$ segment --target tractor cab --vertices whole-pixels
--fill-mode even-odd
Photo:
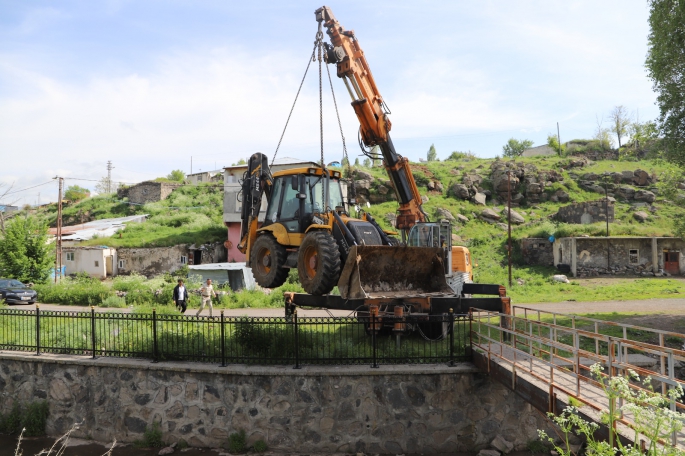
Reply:
[[[329,209],[345,211],[345,203],[340,178],[340,172],[319,168],[298,168],[278,172],[273,174],[273,184],[264,222],[262,228],[275,223],[281,223],[289,233],[304,233],[311,224],[322,224],[321,216]]]

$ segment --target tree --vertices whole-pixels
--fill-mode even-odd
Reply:
[[[19,216],[12,219],[6,223],[5,231],[0,236],[0,276],[14,278],[23,282],[44,282],[49,276],[54,259],[51,248],[47,243],[47,225],[40,222],[35,217],[23,217]]]
[[[168,176],[167,174],[167,179],[177,182],[183,182],[185,179],[185,173],[181,170],[172,170]]]
[[[368,168],[370,167],[371,163],[370,159],[369,158],[365,158],[363,161],[363,167]]]
[[[656,185],[660,196],[670,201],[673,206],[682,208],[685,207],[685,193],[679,189],[679,185],[683,182],[683,175],[685,175],[685,169],[677,165],[672,165],[660,174]],[[680,210],[671,215],[671,220],[674,226],[674,230],[677,236],[685,239],[685,211]]]
[[[103,194],[116,193],[119,187],[119,183],[112,180],[106,176],[102,177],[95,187],[95,191],[99,194]]]
[[[242,158],[240,159],[239,159],[237,163],[234,163],[230,166],[236,166],[243,165],[247,164],[246,160]]]
[[[549,133],[547,139],[547,145],[551,148],[555,150],[559,156],[563,156],[566,150],[566,146],[564,144],[560,144],[559,141],[558,136],[552,133]]]
[[[596,117],[596,128],[595,133],[593,139],[597,140],[603,150],[607,150],[612,148],[613,144],[613,140],[610,135],[611,131],[607,128],[603,127],[603,118]]]
[[[90,197],[90,190],[84,188],[77,185],[73,185],[68,187],[64,195],[64,199],[74,202],[80,201],[86,198]]]
[[[628,134],[628,128],[631,122],[630,117],[627,110],[624,106],[620,105],[621,106],[615,106],[609,116],[611,120],[612,124],[612,131],[616,136],[619,149],[622,147],[621,138]]]
[[[434,161],[438,161],[437,153],[435,148],[434,145],[435,144],[432,144],[429,149],[427,153],[427,161],[429,162]]]
[[[681,0],[649,0],[650,13],[649,20],[651,30],[648,39],[648,52],[646,62],[648,76],[653,80],[653,88],[657,95],[657,102],[660,112],[658,124],[665,148],[666,157],[671,161],[685,166],[685,91],[682,86],[685,76],[685,2]]]
[[[360,165],[359,158],[357,158],[359,157],[355,158],[354,167],[355,165],[355,167]]]
[[[521,155],[524,151],[532,146],[534,142],[526,139],[521,141],[511,138],[503,148],[503,152],[504,156],[509,157],[516,157]]]

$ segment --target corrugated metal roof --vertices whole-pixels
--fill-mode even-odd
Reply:
[[[145,221],[149,214],[138,215],[123,217],[97,220],[82,224],[62,227],[62,239],[66,241],[68,240],[75,241],[92,239],[96,235],[99,237],[107,237],[111,236],[120,230],[124,228],[126,223],[141,223]],[[57,228],[50,228],[49,232],[52,236],[57,234]]]

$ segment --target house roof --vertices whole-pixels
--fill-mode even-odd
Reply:
[[[126,223],[142,223],[148,216],[148,214],[137,215],[125,217],[96,220],[82,224],[62,227],[62,240],[67,241],[69,240],[74,241],[86,240],[91,239],[95,236],[102,237],[107,237],[111,236],[120,230],[124,228]],[[53,235],[57,234],[57,228],[49,228],[49,234]]]

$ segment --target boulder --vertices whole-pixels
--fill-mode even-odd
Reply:
[[[377,189],[378,193],[382,195],[386,195],[388,193],[389,189],[384,185],[379,185]]]
[[[679,183],[677,187],[678,189],[685,190],[685,182],[681,182],[683,183]]]
[[[496,223],[496,226],[501,229],[507,231],[508,229],[508,225],[503,223]]]
[[[374,178],[373,175],[367,172],[357,169],[354,171],[354,175],[357,180],[367,180],[371,181],[375,179]]]
[[[442,183],[438,181],[435,181],[435,191],[441,192],[441,194],[444,190],[444,187]]]
[[[424,195],[421,196],[422,202],[422,204],[424,204],[428,202],[429,200],[428,196]]]
[[[465,216],[461,214],[457,213],[455,217],[457,220],[463,223],[465,223],[469,222],[469,219]]]
[[[530,183],[528,184],[527,184],[525,189],[526,195],[533,194],[537,194],[542,193],[543,189],[543,188],[542,184],[538,183]]]
[[[369,190],[371,187],[371,180],[363,179],[361,180],[356,180],[354,184],[356,189]]]
[[[174,448],[170,446],[168,447],[162,448],[158,453],[159,456],[168,455],[174,453]]]
[[[392,225],[390,226],[396,227],[396,223],[397,217],[395,213],[386,213],[385,216],[386,221]]]
[[[558,201],[564,203],[568,202],[570,199],[570,195],[566,192],[563,190],[557,190],[554,195],[555,195]]]
[[[463,184],[454,184],[450,189],[450,193],[456,197],[465,200],[469,200],[470,196],[469,190],[467,186]]]
[[[656,197],[654,193],[650,191],[644,190],[637,190],[634,195],[634,199],[638,201],[643,201],[651,203],[655,201]]]
[[[475,174],[468,174],[463,177],[463,183],[468,187],[481,184],[483,180],[483,177],[478,174],[473,173]]]
[[[476,204],[485,206],[486,204],[486,195],[483,193],[476,193],[473,198],[473,202]]]
[[[510,453],[514,448],[514,443],[510,442],[505,439],[500,435],[499,435],[489,444],[494,448],[501,452],[501,453],[506,454]]]
[[[521,215],[512,209],[511,212],[511,223],[514,224],[522,224],[526,221],[525,220]],[[509,220],[508,219],[508,211],[505,209],[501,214],[501,219],[505,221]]]
[[[626,186],[622,186],[616,190],[615,194],[619,197],[625,200],[633,200],[635,195],[635,190],[631,187]]]
[[[491,449],[483,449],[476,455],[479,456],[499,456],[501,455],[499,451]]]
[[[638,211],[634,213],[633,214],[633,218],[639,222],[645,222],[649,217],[649,216],[646,212],[642,211]]]
[[[493,170],[491,177],[494,191],[502,195],[507,193],[508,189],[508,180],[507,169],[503,168]],[[512,170],[511,181],[511,192],[513,193],[517,191],[518,187],[519,179]]]
[[[511,202],[517,204],[518,204],[523,200],[524,196],[524,195],[520,193],[516,193],[511,196]]]
[[[554,275],[553,277],[553,281],[555,282],[564,283],[568,283],[570,282],[567,277],[568,276],[562,275]]]
[[[451,212],[445,209],[441,208],[437,208],[436,211],[437,218],[442,219],[446,219],[452,222],[456,221],[455,217],[451,214]]]
[[[489,209],[483,209],[481,212],[481,218],[486,219],[494,220],[495,221],[499,221],[501,216],[491,209],[487,208]]]
[[[622,178],[622,182],[626,184],[631,184],[633,183],[634,173],[633,171],[627,171],[629,170],[621,172]]]
[[[460,244],[463,242],[462,238],[458,235],[454,234],[451,235],[452,243],[454,245]]]
[[[429,181],[427,185],[427,189],[430,191],[436,190],[435,189],[435,182],[433,181]]]
[[[651,184],[651,177],[646,171],[639,169],[638,169],[634,171],[633,183],[638,186],[645,186]]]

